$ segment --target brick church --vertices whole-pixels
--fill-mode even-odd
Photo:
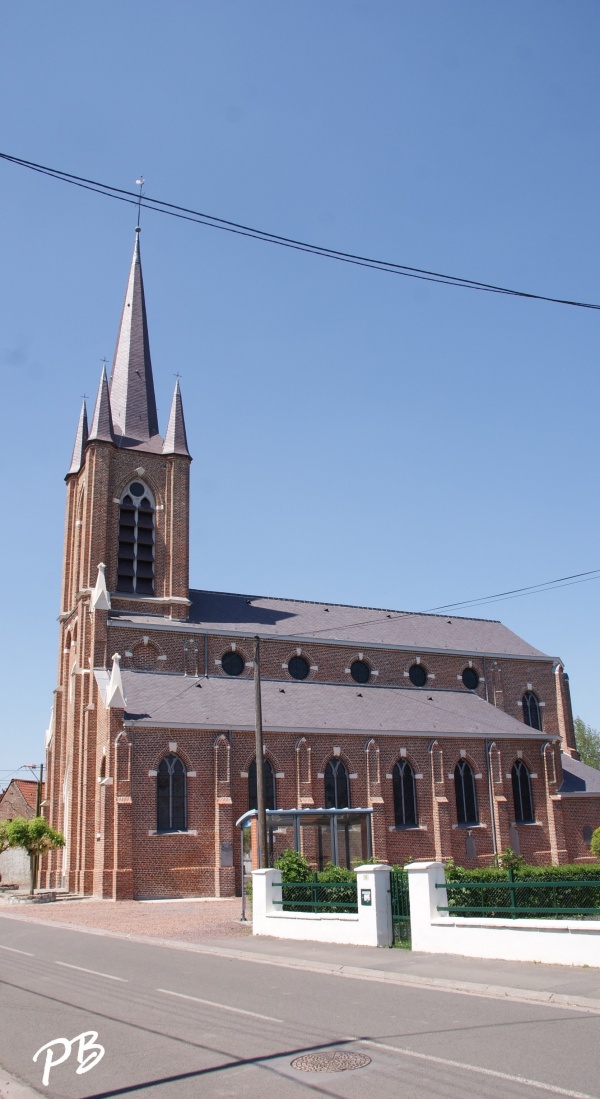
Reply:
[[[577,760],[567,676],[559,659],[542,653],[496,621],[325,604],[190,588],[188,571],[190,464],[181,393],[177,382],[165,435],[159,433],[137,231],[111,375],[102,374],[90,425],[83,406],[68,474],[58,673],[52,721],[47,734],[47,816],[64,833],[67,846],[49,857],[42,884],[112,899],[232,895],[241,890],[241,858],[237,820],[256,804],[256,762],[254,754],[253,638],[260,635],[267,805],[271,809],[313,811],[314,828],[305,830],[305,849],[316,864],[330,855],[327,826],[319,824],[317,809],[365,809],[374,856],[391,863],[451,857],[465,865],[487,865],[508,845],[534,863],[589,859],[589,838],[600,821],[600,775]],[[350,822],[342,861],[369,853]],[[274,833],[278,849],[293,845],[283,817]]]

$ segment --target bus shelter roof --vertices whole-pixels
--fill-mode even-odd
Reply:
[[[352,808],[330,809],[320,808],[310,809],[266,810],[267,827],[279,827],[297,820],[300,826],[305,825],[325,825],[331,822],[331,818],[336,818],[338,823],[343,824],[349,823],[354,819],[373,814],[372,808]],[[236,822],[236,826],[243,828],[247,827],[252,819],[257,817],[257,809],[246,811]]]

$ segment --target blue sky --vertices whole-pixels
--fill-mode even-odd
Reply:
[[[598,227],[599,5],[538,0],[493,4],[461,0],[305,0],[301,5],[264,0],[119,0],[93,5],[32,1],[0,11],[1,151],[127,188],[143,173],[148,194],[237,221],[332,247],[556,296],[600,302]],[[181,378],[193,462],[191,582],[194,586],[417,611],[600,567],[597,491],[599,314],[595,312],[438,286],[335,263],[144,212],[142,249],[159,417],[164,430],[176,371]],[[0,770],[40,760],[55,678],[65,482],[82,394],[95,395],[102,358],[112,359],[136,220],[129,207],[0,162],[0,353],[4,414],[0,456],[4,522],[0,545],[1,657],[5,674]],[[575,712],[600,727],[598,671],[598,581],[482,608],[475,614],[498,618],[543,650],[562,657],[570,674]]]

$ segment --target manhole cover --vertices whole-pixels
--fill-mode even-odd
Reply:
[[[299,1071],[316,1072],[338,1072],[362,1068],[371,1063],[371,1058],[364,1054],[359,1053],[336,1051],[303,1055],[291,1061],[291,1067]]]

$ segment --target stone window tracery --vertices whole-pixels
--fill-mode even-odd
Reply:
[[[336,758],[328,761],[324,774],[325,796],[325,807],[331,809],[348,808],[350,804],[350,794],[348,773],[344,764],[340,759]]]
[[[270,761],[264,758],[264,767],[265,808],[273,811],[276,807],[276,786],[275,771]],[[249,766],[248,775],[248,805],[250,810],[258,808],[257,785],[257,766],[255,758]]]
[[[530,774],[526,765],[519,759],[514,764],[511,771],[511,775],[514,805],[516,823],[533,823],[535,819]]]
[[[407,760],[403,759],[395,763],[393,771],[393,792],[395,821],[396,827],[414,827],[418,825],[415,779],[413,768]]]
[[[168,832],[187,831],[187,775],[185,766],[179,757],[170,752],[161,762],[158,767],[156,784],[157,794],[157,832]]]
[[[119,531],[117,585],[117,591],[154,596],[155,503],[151,491],[140,481],[133,481],[128,486],[121,499],[119,513]]]
[[[479,824],[477,801],[474,774],[472,768],[466,759],[461,759],[456,765],[454,773],[457,818],[458,824]]]
[[[538,697],[531,691],[529,690],[524,693],[522,701],[524,722],[530,727],[542,731],[541,712]]]

